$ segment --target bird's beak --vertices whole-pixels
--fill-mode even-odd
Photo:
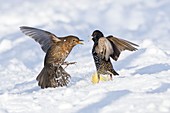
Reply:
[[[79,40],[78,44],[84,44],[83,41],[85,40]]]

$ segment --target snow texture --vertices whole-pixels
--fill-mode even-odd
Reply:
[[[0,0],[0,84],[0,113],[170,113],[170,35],[170,0],[77,0],[4,0]],[[21,33],[19,27],[24,25],[34,27],[50,31],[58,36],[65,36],[70,34],[75,35],[84,40],[85,40],[85,44],[76,46],[67,59],[67,61],[76,61],[78,64],[69,66],[66,70],[72,76],[70,84],[66,87],[42,89],[39,88],[35,79],[37,75],[43,67],[43,61],[45,54],[41,49],[41,47],[35,41]],[[91,34],[95,29],[99,29],[106,35],[111,35],[131,41],[140,45],[137,52],[132,52],[126,51],[121,54],[117,62],[112,61],[115,69],[120,75],[113,78],[113,81],[104,82],[94,85],[91,82],[91,76],[95,71],[95,67],[91,53],[93,42],[89,41]]]

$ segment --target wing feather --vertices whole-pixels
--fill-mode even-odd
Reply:
[[[107,39],[108,39],[116,45],[120,52],[125,50],[134,51],[138,49],[133,46],[138,46],[138,45],[126,40],[117,38],[113,36],[108,36]]]
[[[112,36],[107,36],[109,37],[104,38],[106,37],[102,37],[98,40],[98,44],[95,49],[96,53],[101,56],[102,59],[106,58],[105,59],[107,62],[110,57],[112,57],[116,62],[119,57],[121,52],[125,50],[133,51],[137,50],[137,48],[133,46],[138,46],[138,45],[126,40],[117,38]]]
[[[108,36],[107,38],[112,44],[114,51],[117,51],[110,56],[115,60],[117,60],[121,52],[125,50],[133,51],[137,50],[138,45],[129,41],[122,39],[117,38],[113,36]],[[133,46],[137,46],[135,47]]]
[[[56,36],[53,34],[47,31],[35,28],[25,26],[21,26],[20,29],[24,34],[31,37],[32,38],[41,45],[42,50],[46,53],[49,48],[50,48],[51,44],[52,41],[57,42],[61,40]]]

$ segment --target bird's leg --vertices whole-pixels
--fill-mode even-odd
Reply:
[[[62,65],[66,65],[67,66],[63,69],[65,69],[68,65],[78,63],[76,62],[66,62],[68,61],[64,62],[63,61]]]
[[[64,62],[63,61],[62,65],[68,65],[78,63],[76,62],[66,62],[68,61]]]
[[[112,75],[114,75],[112,72],[108,71],[107,71],[110,76],[110,80],[112,80]]]
[[[98,82],[96,83],[99,83],[100,79],[100,75],[101,74],[97,73],[98,78]]]
[[[113,80],[112,75],[111,73],[110,75],[110,79]]]

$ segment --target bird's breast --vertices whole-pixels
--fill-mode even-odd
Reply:
[[[55,45],[54,45],[52,46],[51,46],[46,55],[45,60],[45,65],[46,63],[51,64],[60,64],[64,62],[64,61],[67,57],[69,53],[70,52],[61,46]]]

